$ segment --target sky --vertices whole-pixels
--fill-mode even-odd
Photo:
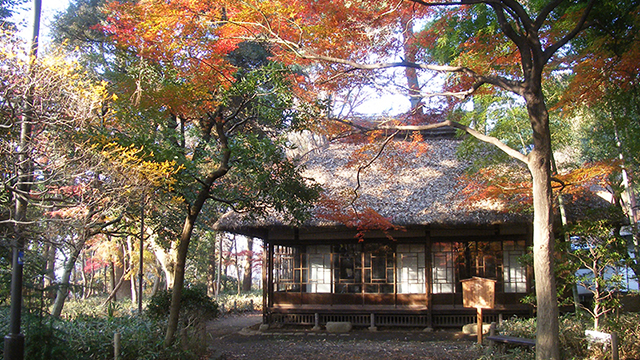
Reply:
[[[69,0],[42,0],[42,9],[40,31],[40,37],[45,43],[50,41],[50,25],[54,18],[55,14],[66,9],[69,4]],[[32,35],[34,12],[34,1],[30,0],[24,5],[22,10],[17,12],[13,18],[13,20],[19,27],[22,38],[28,41]]]
[[[375,89],[365,89],[366,96],[364,102],[354,109],[357,113],[366,114],[397,114],[406,112],[410,107],[408,98],[404,95],[399,94],[381,93]],[[65,10],[69,6],[70,0],[42,0],[42,16],[40,28],[40,34],[41,44],[46,44],[51,41],[50,32],[51,24],[54,19],[55,14]],[[19,26],[21,37],[27,42],[26,47],[31,38],[34,14],[33,9],[34,5],[33,0],[29,0],[27,4],[23,5],[23,10],[16,13],[12,20]]]

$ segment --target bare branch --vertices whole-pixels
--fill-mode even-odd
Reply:
[[[353,189],[354,194],[354,198],[351,202],[351,206],[355,207],[355,202],[358,198],[358,191],[361,187],[360,176],[361,172],[373,164],[374,161],[379,158],[382,153],[386,147],[386,146],[400,131],[398,128],[394,133],[387,137],[383,143],[380,147],[377,153],[367,164],[362,166],[358,168],[356,176],[356,180],[357,184],[355,189]]]
[[[419,131],[428,130],[449,126],[462,130],[482,141],[494,145],[511,157],[521,161],[526,164],[528,164],[529,159],[527,155],[525,155],[503,143],[497,138],[483,134],[467,126],[457,122],[449,120],[435,124],[423,125],[395,126],[385,126],[379,127],[380,129],[397,130]]]

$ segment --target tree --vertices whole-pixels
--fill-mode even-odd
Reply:
[[[136,58],[128,58],[130,66],[137,67],[136,71],[126,74],[118,93],[124,99],[134,99],[117,103],[118,124],[138,122],[144,117],[150,116],[152,128],[134,135],[120,138],[120,142],[144,142],[155,157],[168,156],[175,158],[185,167],[174,190],[179,199],[184,222],[174,242],[176,251],[172,297],[166,344],[172,343],[177,326],[186,259],[194,227],[208,200],[213,200],[211,217],[228,207],[241,211],[263,212],[270,208],[279,211],[289,220],[304,218],[304,204],[317,196],[317,189],[299,177],[297,166],[285,157],[283,132],[299,126],[306,117],[303,109],[294,105],[295,95],[292,79],[296,75],[291,70],[266,58],[267,50],[258,42],[245,44],[245,54],[239,41],[230,40],[216,22],[225,14],[224,4],[166,3],[153,5],[142,3],[110,3],[111,16],[104,29],[112,38],[120,51],[136,54]],[[159,29],[166,27],[176,29],[180,34],[169,34]],[[200,19],[200,13],[214,16]],[[210,26],[200,26],[210,19]],[[154,21],[162,23],[159,28]]]
[[[575,74],[568,79],[569,83],[558,106],[564,113],[577,119],[580,156],[582,161],[603,161],[616,158],[621,164],[619,183],[621,192],[618,198],[633,230],[633,244],[634,260],[640,258],[640,235],[637,223],[639,218],[636,202],[637,185],[634,174],[638,172],[640,163],[637,138],[640,131],[640,104],[638,74],[639,55],[638,16],[640,8],[636,2],[621,2],[610,4],[603,9],[597,26],[590,29],[577,45],[580,51],[576,52],[575,58],[577,64]],[[632,265],[635,274],[640,274],[640,264],[635,260]]]
[[[43,218],[43,208],[57,206],[60,200],[49,191],[57,185],[56,177],[65,166],[64,157],[58,149],[68,150],[64,145],[73,146],[72,135],[81,132],[84,125],[94,119],[105,95],[104,86],[87,78],[64,53],[54,52],[45,56],[37,56],[37,44],[40,2],[36,1],[36,17],[33,41],[29,52],[25,54],[20,52],[21,45],[10,35],[3,31],[1,35],[1,48],[0,59],[3,69],[0,81],[0,111],[2,115],[2,136],[1,149],[3,197],[3,225],[10,225],[14,230],[12,236],[13,258],[11,333],[7,337],[6,356],[21,358],[23,344],[20,335],[23,253],[26,245],[33,241],[32,248],[38,248],[36,232]]]
[[[610,3],[590,1],[533,1],[524,3],[508,0],[472,0],[435,2],[412,0],[409,5],[430,10],[428,16],[434,17],[437,30],[455,28],[460,40],[455,53],[450,53],[445,64],[425,64],[393,59],[377,63],[371,61],[386,60],[394,56],[381,29],[388,29],[389,24],[396,24],[403,5],[368,1],[350,2],[319,1],[315,2],[274,1],[229,3],[223,2],[193,4],[175,1],[168,4],[117,4],[117,16],[112,17],[112,30],[128,48],[155,58],[171,59],[170,64],[181,60],[191,72],[203,58],[198,56],[184,57],[195,53],[184,51],[185,47],[156,46],[160,44],[174,44],[181,31],[185,33],[182,44],[194,44],[189,49],[200,49],[199,54],[219,54],[208,59],[207,67],[215,67],[224,63],[224,46],[235,47],[239,41],[249,38],[269,42],[275,58],[285,63],[300,62],[305,65],[314,64],[314,75],[332,84],[334,89],[347,88],[369,82],[371,77],[359,76],[361,70],[374,72],[392,68],[411,68],[449,73],[458,79],[450,89],[434,94],[465,98],[488,86],[499,88],[516,96],[524,103],[531,131],[531,142],[521,149],[514,149],[495,138],[451,120],[436,125],[388,126],[378,128],[402,130],[423,130],[446,126],[453,126],[495,146],[527,166],[532,177],[534,217],[534,265],[538,306],[537,358],[542,359],[555,359],[559,358],[557,296],[554,283],[553,256],[551,177],[551,135],[548,110],[543,91],[543,82],[551,73],[558,58],[565,54],[563,49],[591,24],[589,20],[599,13],[594,7],[605,7]],[[424,35],[437,43],[439,32],[435,31]],[[159,27],[177,29],[177,32],[156,32]],[[197,40],[206,41],[212,38],[219,40],[204,45]],[[223,71],[206,81],[215,82]],[[179,19],[190,19],[188,24]]]
[[[244,258],[243,277],[242,286],[242,290],[246,292],[251,291],[252,287],[252,280],[253,272],[252,270],[254,265],[253,260],[254,255],[253,248],[253,238],[247,238],[247,249],[243,252]]]
[[[571,255],[572,259],[588,272],[577,275],[577,283],[593,294],[593,306],[583,308],[593,316],[594,330],[598,331],[601,317],[620,306],[616,293],[623,286],[623,278],[617,271],[625,265],[629,257],[625,240],[619,236],[619,225],[616,231],[616,224],[610,222],[608,218],[582,220],[569,229],[573,239]]]
[[[489,24],[495,24],[494,35],[500,29],[499,41],[518,55],[519,69],[510,64],[504,68],[490,68],[488,61],[501,54],[487,51],[488,59],[481,59],[484,53],[464,52],[457,59],[461,65],[420,65],[401,61],[395,63],[366,65],[341,61],[354,68],[369,69],[400,66],[445,71],[460,75],[467,85],[463,90],[450,92],[454,96],[464,97],[469,96],[484,85],[491,85],[503,89],[521,97],[525,104],[532,132],[532,146],[527,153],[522,153],[502,143],[499,139],[487,136],[471,128],[449,120],[436,125],[393,127],[404,130],[423,130],[446,125],[462,129],[480,140],[493,144],[512,157],[526,164],[531,174],[533,187],[534,227],[534,265],[537,305],[537,319],[536,358],[541,359],[559,359],[558,326],[558,307],[553,265],[554,249],[552,221],[551,172],[550,166],[551,144],[548,112],[544,97],[542,84],[546,66],[560,48],[569,43],[583,28],[594,5],[594,1],[574,8],[566,8],[563,1],[555,1],[542,4],[523,4],[513,1],[472,1],[433,3],[425,1],[415,0],[415,4],[422,6],[452,6],[464,16],[473,17],[477,14],[490,14],[489,23],[479,22],[480,27],[471,29],[470,41],[479,40],[479,32],[487,28]],[[302,57],[328,61],[340,61],[330,56],[312,55],[302,49],[296,49]],[[572,24],[562,24],[561,16],[571,14]],[[485,11],[485,5],[491,12]]]

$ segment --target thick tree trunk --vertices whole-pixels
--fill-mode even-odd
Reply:
[[[529,155],[528,166],[532,176],[533,190],[534,221],[533,247],[535,284],[537,305],[536,359],[541,360],[559,359],[559,328],[557,294],[554,269],[554,246],[552,212],[552,194],[550,180],[551,172],[550,168],[551,148],[548,114],[541,90],[524,93],[529,115],[533,131],[534,149]]]
[[[253,274],[252,270],[253,264],[253,238],[247,238],[247,255],[245,258],[244,266],[243,283],[243,292],[250,292],[252,288],[252,278]]]
[[[415,44],[415,38],[413,28],[413,21],[411,13],[401,16],[400,23],[402,28],[403,44],[403,49],[405,61],[416,63],[417,46]],[[405,67],[405,75],[409,92],[409,96],[411,107],[411,115],[422,115],[423,111],[422,106],[422,98],[416,69],[412,67]]]

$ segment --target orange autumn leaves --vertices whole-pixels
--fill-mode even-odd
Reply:
[[[532,186],[530,178],[526,169],[503,166],[482,169],[473,174],[469,174],[461,178],[458,186],[467,203],[489,199],[501,202],[504,206],[504,211],[508,212],[515,211],[529,211],[532,206]],[[613,186],[612,177],[620,172],[620,163],[616,161],[591,163],[564,173],[554,175],[551,180],[554,196],[562,195],[570,195],[577,198],[585,196],[600,188],[610,192]]]

